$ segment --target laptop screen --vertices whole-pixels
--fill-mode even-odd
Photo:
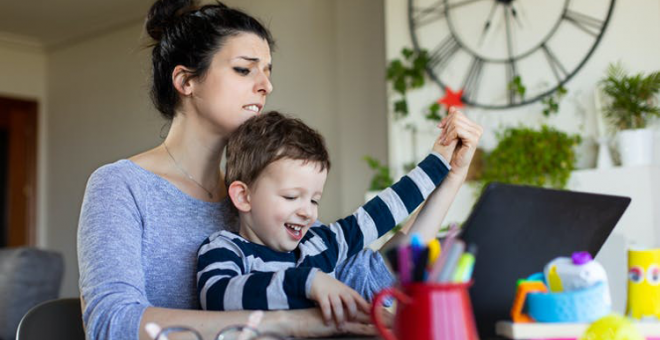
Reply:
[[[476,244],[478,249],[473,276],[474,284],[470,291],[471,299],[481,340],[495,339],[495,322],[510,319],[510,313],[515,293],[517,280],[543,270],[544,265],[554,258],[560,256],[567,256],[576,251],[588,251],[594,258],[630,203],[630,198],[586,193],[492,183],[485,189],[464,225],[461,237],[467,244]]]

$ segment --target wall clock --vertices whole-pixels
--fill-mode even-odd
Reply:
[[[551,94],[562,86],[576,74],[594,52],[604,33],[611,16],[615,0],[408,0],[409,22],[413,45],[416,50],[427,50],[429,54],[428,75],[445,90],[462,91],[461,98],[464,103],[474,106],[491,109],[509,108],[532,103]],[[511,85],[517,77],[527,90],[523,96]]]

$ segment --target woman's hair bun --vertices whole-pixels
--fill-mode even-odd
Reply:
[[[159,41],[167,27],[173,23],[179,16],[192,10],[197,7],[197,0],[157,0],[150,9],[148,13],[145,26],[147,32],[154,40]]]

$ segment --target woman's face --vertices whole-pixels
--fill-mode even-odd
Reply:
[[[224,44],[214,56],[210,66],[205,76],[196,80],[193,89],[192,104],[200,116],[218,129],[221,134],[228,135],[249,118],[260,113],[265,105],[267,96],[273,89],[270,79],[271,67],[271,58],[270,49],[267,41],[252,33],[243,33],[226,39]]]

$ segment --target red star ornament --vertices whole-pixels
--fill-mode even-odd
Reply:
[[[455,92],[449,87],[445,87],[445,95],[437,101],[438,103],[445,106],[448,112],[451,107],[455,107],[459,108],[465,106],[461,99],[463,92],[463,88]]]

